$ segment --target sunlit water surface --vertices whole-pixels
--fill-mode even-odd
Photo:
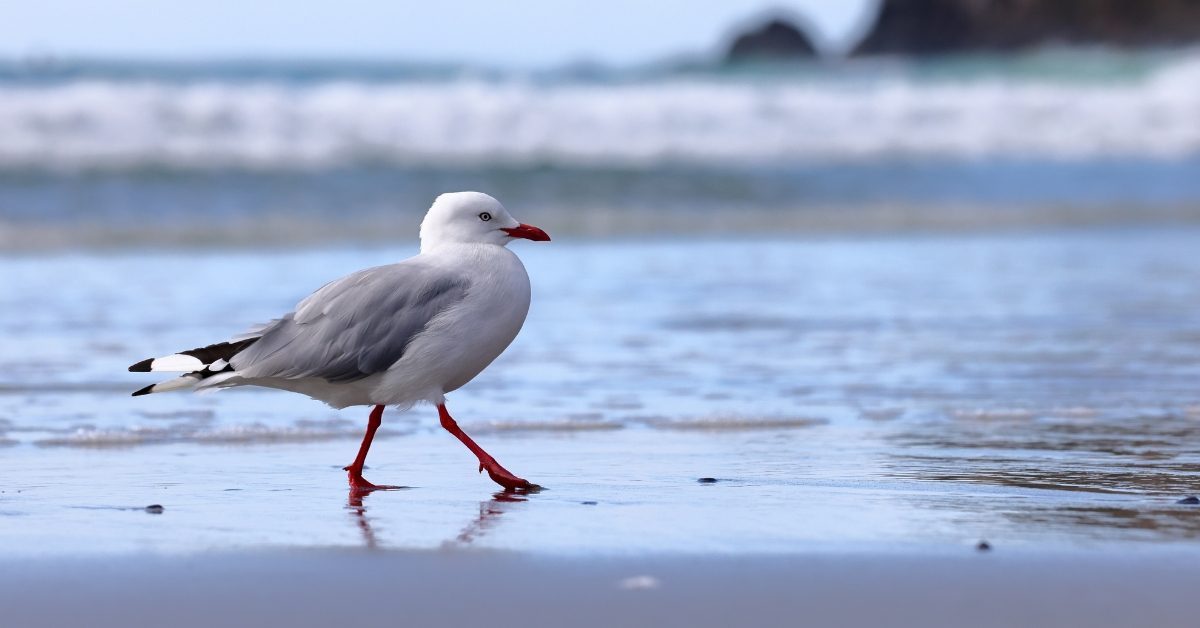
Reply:
[[[154,377],[124,371],[135,360],[220,340],[279,315],[321,283],[358,268],[402,259],[411,249],[153,253],[10,257],[0,261],[0,553],[209,549],[258,546],[481,547],[569,552],[789,552],[820,548],[969,547],[984,537],[996,545],[1186,544],[1200,536],[1200,507],[1175,503],[1200,489],[1200,231],[1143,230],[977,236],[910,236],[873,239],[518,243],[534,284],[534,303],[523,333],[505,355],[448,401],[461,424],[510,468],[549,488],[534,495],[496,496],[465,450],[439,429],[429,407],[388,414],[370,461],[369,479],[418,488],[348,497],[340,468],[352,457],[366,419],[364,408],[335,411],[297,395],[264,390],[129,397]]]

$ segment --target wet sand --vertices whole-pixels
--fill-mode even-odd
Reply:
[[[137,359],[228,335],[283,311],[328,275],[401,257],[403,251],[341,250],[254,254],[132,254],[0,258],[7,287],[0,295],[0,507],[0,606],[4,626],[138,623],[414,624],[567,625],[797,625],[1195,625],[1185,606],[1199,580],[1200,506],[1177,503],[1200,492],[1200,412],[1195,231],[1150,231],[786,241],[573,243],[523,252],[538,290],[527,330],[493,368],[452,397],[450,406],[466,430],[510,469],[548,488],[538,494],[506,495],[477,473],[472,455],[439,429],[429,408],[387,415],[368,462],[369,480],[414,488],[365,496],[348,493],[342,468],[353,455],[366,419],[362,408],[335,412],[294,394],[243,391],[131,398],[128,393],[148,383],[123,369]]]
[[[1006,485],[996,471],[960,469],[963,478],[894,476],[868,435],[826,425],[758,430],[612,430],[553,435],[480,431],[480,436],[508,466],[549,487],[540,493],[517,495],[496,492],[450,436],[429,431],[378,440],[368,478],[413,485],[413,489],[357,495],[346,490],[339,464],[354,448],[353,440],[241,446],[176,444],[142,447],[137,457],[120,448],[9,447],[5,452],[0,514],[0,602],[6,627],[85,625],[103,628],[143,625],[414,626],[797,626],[1194,626],[1194,589],[1200,582],[1200,510],[1162,494],[1073,490],[1066,484],[1028,488]],[[857,439],[869,441],[854,455],[845,444]]]
[[[623,429],[554,434],[476,429],[476,438],[508,468],[548,488],[536,494],[506,495],[477,470],[474,458],[449,435],[432,429],[377,439],[365,475],[377,483],[408,485],[412,489],[356,495],[347,490],[343,467],[358,445],[351,439],[245,445],[180,443],[130,448],[7,447],[0,458],[0,557],[141,553],[188,554],[235,550],[353,548],[385,550],[467,549],[581,557],[667,553],[695,555],[829,552],[959,552],[985,539],[998,547],[1032,547],[1050,551],[1099,547],[1160,548],[1196,553],[1195,539],[1200,537],[1200,506],[1176,503],[1186,494],[1190,465],[1174,472],[1172,459],[1130,462],[1094,451],[1065,452],[1057,460],[1003,459],[1004,450],[948,451],[930,460],[913,454],[893,436],[894,425],[859,427],[818,424],[791,428],[679,430]],[[962,428],[938,425],[943,438]],[[163,505],[161,515],[144,511],[148,505]],[[1017,428],[1034,433],[1038,426],[1022,422]]]
[[[655,556],[573,559],[490,552],[358,552],[327,550],[79,558],[4,562],[0,567],[0,601],[6,625],[27,628],[86,625],[98,628],[145,625],[198,626],[230,625],[317,626],[795,626],[799,625],[997,627],[1023,626],[1160,627],[1196,625],[1194,595],[1200,569],[1194,555],[1029,552],[1004,550],[953,555],[807,554],[792,556]]]

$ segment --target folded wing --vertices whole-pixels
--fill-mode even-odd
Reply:
[[[326,285],[299,303],[295,311],[265,327],[255,342],[232,357],[229,363],[241,377],[322,378],[333,383],[351,382],[386,370],[402,357],[412,341],[438,316],[463,301],[470,283],[463,277],[415,260],[409,260],[401,263],[362,270]]]

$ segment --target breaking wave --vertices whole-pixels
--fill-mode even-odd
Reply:
[[[863,161],[894,158],[976,158],[1038,156],[1068,160],[1099,157],[1172,158],[1200,154],[1200,56],[1192,55],[1121,80],[1068,82],[1006,75],[934,80],[887,72],[868,81],[842,77],[835,71],[782,79],[702,75],[606,82],[532,80],[513,77],[370,81],[332,76],[306,82],[259,79],[248,81],[207,77],[186,81],[80,76],[57,82],[0,81],[0,170],[211,168],[306,169],[369,163],[478,165],[555,163],[632,166],[672,163]]]

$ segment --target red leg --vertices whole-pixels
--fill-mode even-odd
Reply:
[[[444,404],[439,404],[438,408],[441,425],[458,439],[477,456],[480,464],[480,472],[486,470],[493,481],[502,486],[507,490],[527,489],[526,490],[538,488],[536,485],[516,476],[504,468],[490,455],[461,430],[455,421],[450,415]]]
[[[368,426],[356,458],[352,464],[344,468],[348,473],[349,484],[352,489],[363,491],[403,488],[396,486],[374,485],[363,478],[362,473],[365,464],[365,460],[375,434],[381,423],[384,405],[376,405],[370,414]]]

